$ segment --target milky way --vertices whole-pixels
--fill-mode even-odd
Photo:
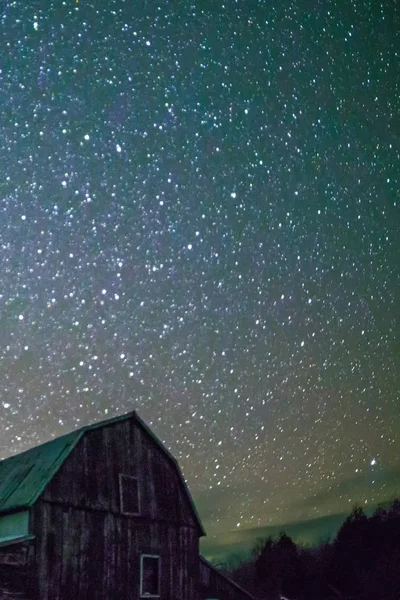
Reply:
[[[208,532],[218,544],[228,532],[305,520],[348,511],[356,500],[372,507],[400,490],[399,364],[400,246],[398,205],[400,144],[399,93],[400,18],[396,2],[292,2],[272,0],[169,2],[106,0],[2,1],[0,5],[0,395],[1,453],[4,457],[85,424],[136,409],[178,458]]]

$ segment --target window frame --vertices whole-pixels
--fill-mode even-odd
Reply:
[[[141,503],[140,492],[139,479],[138,477],[122,473],[119,473],[119,484],[120,504],[120,508],[121,514],[129,516],[141,516]],[[136,480],[137,484],[137,496],[138,512],[131,512],[124,509],[124,499],[123,482],[124,478],[131,480]]]
[[[140,555],[140,598],[160,598],[161,594],[160,592],[161,586],[161,558],[159,554],[152,554],[144,553]],[[157,559],[158,571],[158,594],[153,594],[143,593],[143,558],[150,558]]]

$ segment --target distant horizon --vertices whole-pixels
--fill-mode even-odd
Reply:
[[[248,558],[258,541],[271,537],[275,539],[282,533],[286,534],[298,545],[309,547],[317,547],[325,543],[332,542],[341,526],[349,516],[354,506],[361,506],[367,516],[371,515],[380,507],[388,507],[399,495],[373,505],[362,506],[357,501],[350,507],[347,513],[342,512],[299,521],[294,521],[278,525],[270,525],[230,531],[224,535],[212,536],[206,536],[200,539],[200,553],[209,560],[221,562],[238,559],[244,560]]]

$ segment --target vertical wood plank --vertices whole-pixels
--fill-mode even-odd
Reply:
[[[199,533],[193,512],[175,466],[148,434],[132,419],[87,431],[48,486],[34,511],[35,517],[34,527],[37,538],[35,545],[35,563],[40,589],[39,600],[81,600],[138,599],[140,587],[140,555],[144,553],[156,554],[161,556],[161,572],[162,600],[199,600],[198,585],[198,539]],[[119,489],[119,472],[139,477],[142,514],[138,518],[120,514]]]

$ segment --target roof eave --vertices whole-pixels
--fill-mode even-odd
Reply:
[[[0,547],[5,547],[22,543],[29,542],[35,539],[35,535],[30,534],[22,536],[6,538],[0,539]]]

